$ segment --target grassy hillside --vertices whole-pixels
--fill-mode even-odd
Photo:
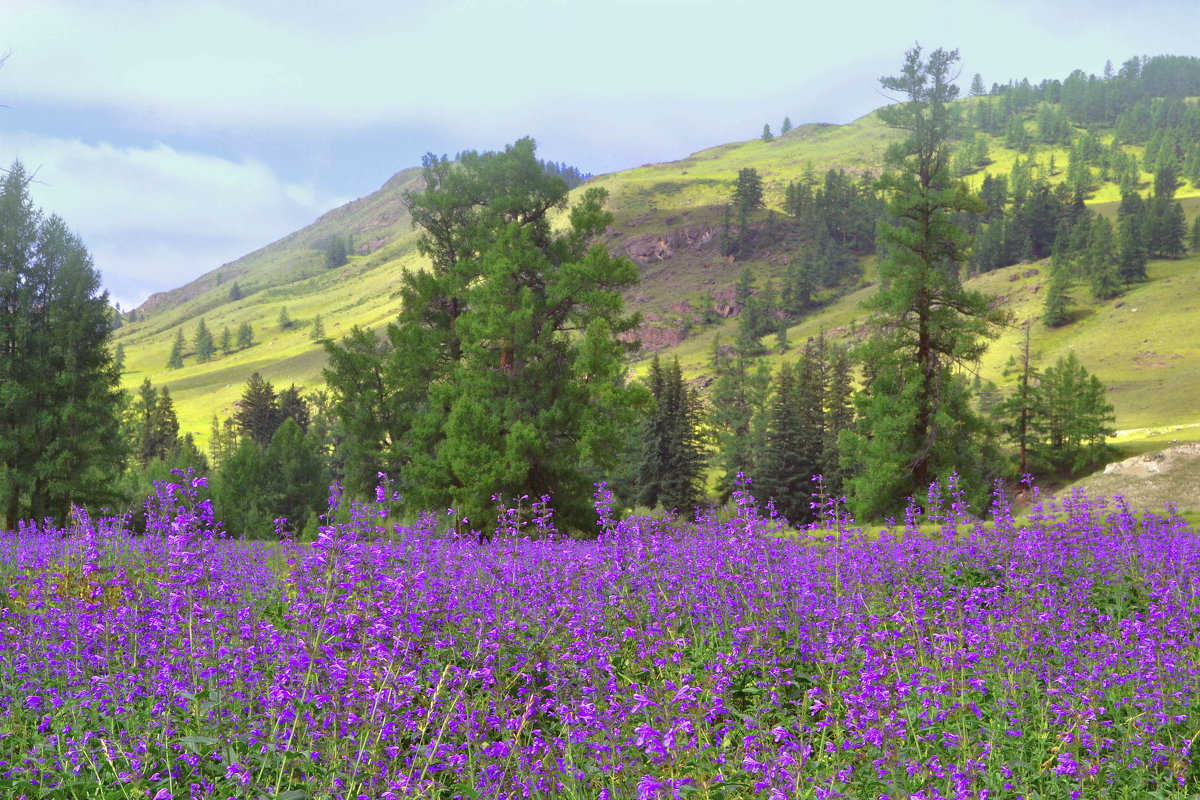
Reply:
[[[415,251],[416,236],[401,203],[401,192],[418,184],[419,170],[407,170],[394,176],[377,193],[330,212],[304,229],[164,295],[156,295],[137,311],[138,320],[119,329],[115,340],[127,348],[125,383],[132,391],[145,379],[170,387],[183,429],[206,441],[212,415],[229,416],[247,378],[256,370],[281,389],[292,383],[309,390],[320,386],[323,348],[309,337],[311,319],[320,313],[328,337],[338,338],[352,326],[376,327],[385,324],[398,311],[394,294],[400,272],[422,264]],[[713,291],[729,290],[740,273],[749,265],[760,287],[783,271],[792,254],[785,245],[737,261],[721,256],[716,234],[739,168],[752,167],[762,176],[768,208],[779,214],[785,186],[810,167],[818,179],[831,167],[857,175],[879,169],[885,147],[899,135],[869,115],[847,125],[804,125],[769,143],[757,140],[718,146],[674,162],[654,164],[595,178],[587,185],[607,188],[615,220],[604,241],[611,249],[631,256],[641,267],[642,285],[629,296],[630,306],[644,315],[647,347],[680,357],[686,373],[702,379],[713,338],[733,339],[736,317],[701,326],[700,315]],[[1076,288],[1077,316],[1071,324],[1053,331],[1034,321],[1034,356],[1041,366],[1070,349],[1110,387],[1122,444],[1130,451],[1158,447],[1175,439],[1200,439],[1200,414],[1189,394],[1200,382],[1200,332],[1194,324],[1200,286],[1200,258],[1194,256],[1175,262],[1151,262],[1149,280],[1115,301],[1093,305],[1085,287]],[[873,264],[867,260],[862,281],[792,327],[788,335],[793,344],[824,330],[835,339],[853,340],[864,316],[858,304],[872,292]],[[1047,269],[1045,263],[999,269],[971,282],[1009,306],[1017,319],[1039,319]],[[243,321],[254,326],[255,345],[203,364],[187,353],[183,370],[166,369],[172,341],[181,327],[189,344],[201,316],[218,341],[226,325],[234,333]],[[1014,328],[992,344],[980,375],[1001,384],[1001,365],[1015,350],[1020,333]],[[988,136],[990,164],[967,179],[977,185],[986,173],[1005,174],[1019,154]],[[348,265],[327,270],[323,249],[333,234],[348,237],[354,246]],[[1115,213],[1115,185],[1104,184],[1090,201],[1101,213]],[[1191,222],[1200,206],[1200,192],[1186,182],[1179,190]],[[1053,152],[1058,165],[1066,165],[1067,151],[1042,148],[1031,154],[1042,169]],[[286,330],[277,321],[284,306],[294,323]],[[243,297],[230,301],[230,288],[236,280]],[[1047,176],[1052,183],[1063,180],[1062,168]],[[769,355],[772,363],[792,356]],[[754,224],[768,225],[765,212]],[[1143,187],[1153,177],[1143,172]]]

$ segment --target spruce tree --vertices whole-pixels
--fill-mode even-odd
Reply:
[[[185,344],[182,328],[179,328],[171,349],[167,365],[168,369],[179,369],[184,366],[183,357],[183,352]]]
[[[222,331],[220,342],[220,348],[223,355],[229,355],[232,351],[233,347],[232,340],[232,335],[229,327],[225,326]]]
[[[653,406],[642,426],[642,453],[637,478],[641,491],[639,502],[650,507],[659,506],[684,513],[690,512],[699,502],[704,456],[700,435],[700,404],[697,395],[684,381],[678,359],[665,371],[655,354],[646,385],[653,400]]]
[[[923,494],[931,482],[957,472],[970,495],[981,502],[988,488],[988,469],[979,436],[986,426],[970,406],[960,371],[977,363],[1002,317],[980,293],[964,290],[960,279],[970,240],[957,219],[984,211],[982,202],[950,175],[949,165],[956,119],[953,68],[958,52],[938,49],[922,62],[920,47],[908,51],[901,75],[881,79],[884,90],[902,93],[907,99],[879,111],[883,123],[906,132],[907,138],[887,149],[888,170],[879,182],[889,197],[890,222],[879,225],[881,289],[867,304],[872,334],[859,353],[872,366],[873,378],[856,400],[860,415],[857,430],[843,437],[852,474],[848,482],[851,503],[862,519],[902,510],[907,496]]]
[[[265,448],[270,442],[280,421],[277,397],[272,385],[256,371],[248,380],[237,406],[234,419],[243,434],[260,447]]]
[[[277,320],[281,329],[287,329],[291,327],[293,323],[287,311],[286,306],[282,306]]]
[[[781,125],[781,135],[787,135],[793,128],[791,121],[786,115]]]
[[[112,348],[112,318],[107,294],[101,290],[100,277],[83,243],[57,215],[46,216],[34,206],[27,189],[31,178],[20,162],[14,162],[0,180],[0,365],[0,529],[15,529],[19,519],[65,518],[72,504],[116,507],[119,475],[124,466],[126,438],[121,435],[121,409],[124,401]]]
[[[194,338],[194,348],[198,361],[205,363],[211,360],[215,350],[214,340],[211,333],[207,327],[203,318],[199,320]]]
[[[320,341],[325,339],[325,328],[320,314],[319,313],[314,317],[308,337],[314,341]]]

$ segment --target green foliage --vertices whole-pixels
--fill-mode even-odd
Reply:
[[[347,485],[365,480],[365,465],[385,467],[413,508],[452,507],[482,530],[493,507],[493,494],[508,498],[551,496],[556,511],[570,524],[588,529],[590,485],[597,476],[585,474],[582,463],[613,467],[618,454],[618,428],[644,396],[640,389],[625,386],[621,334],[637,322],[624,314],[622,291],[637,282],[637,269],[627,259],[613,258],[597,240],[613,217],[603,209],[607,192],[593,186],[568,213],[568,229],[554,234],[548,214],[567,205],[567,189],[561,178],[547,174],[534,156],[534,141],[524,138],[500,153],[462,153],[457,164],[429,155],[424,162],[425,189],[408,192],[405,202],[415,224],[423,230],[418,250],[430,259],[431,269],[407,272],[401,280],[402,311],[382,342],[373,334],[354,332],[341,345],[327,344],[331,365],[325,372],[348,437],[363,437],[347,449]],[[353,392],[363,390],[380,404],[369,408]]]
[[[223,355],[230,355],[233,350],[233,344],[232,335],[229,327],[225,326],[222,331],[220,342],[220,348]]]
[[[346,241],[343,236],[339,234],[334,234],[330,239],[325,251],[325,264],[327,268],[334,268],[342,266],[346,264],[348,260]]]
[[[761,138],[763,142],[769,143],[774,141],[774,137],[770,129],[769,124],[765,124],[762,133]]]
[[[211,360],[215,350],[214,341],[211,333],[207,327],[203,318],[201,318],[198,323],[194,339],[194,348],[198,361],[205,363]]]
[[[310,515],[319,513],[324,505],[327,477],[322,458],[315,441],[302,430],[296,419],[289,417],[276,430],[265,453],[265,464],[268,469],[266,488],[269,509],[273,519],[284,517],[288,520],[287,528],[297,534],[304,530]]]
[[[285,305],[280,310],[277,321],[281,329],[288,329],[294,324],[288,313]]]
[[[323,341],[326,337],[324,325],[320,314],[318,314],[314,317],[309,334],[309,338],[314,341]]]
[[[714,433],[717,446],[715,457],[720,472],[719,492],[722,502],[732,494],[739,473],[749,476],[756,475],[763,446],[766,419],[763,412],[768,398],[771,377],[768,367],[744,349],[721,346],[719,338],[714,340],[710,363],[715,378],[710,395],[710,426]]]
[[[228,296],[229,302],[236,302],[241,299],[242,295],[239,285],[236,281],[231,285]]]
[[[768,409],[762,460],[756,476],[755,496],[761,501],[770,500],[779,514],[793,523],[804,523],[813,520],[812,497],[817,491],[814,476],[824,476],[826,491],[840,491],[837,441],[839,433],[853,422],[849,407],[850,390],[849,359],[844,348],[828,348],[823,335],[807,342],[800,358],[794,366],[784,363],[776,378],[774,392]]]
[[[1099,217],[1090,224],[1089,238],[1084,260],[1084,269],[1089,279],[1092,296],[1098,300],[1106,300],[1116,296],[1120,290],[1120,275],[1115,250],[1112,224],[1107,218]]]
[[[183,357],[183,352],[185,344],[182,328],[179,328],[171,349],[167,365],[168,369],[180,369],[184,366]]]
[[[781,135],[785,136],[794,128],[789,117],[785,116],[780,129]]]
[[[890,224],[881,224],[878,235],[884,251],[879,266],[882,289],[868,302],[872,335],[859,352],[868,369],[864,390],[856,399],[860,425],[843,435],[850,501],[861,519],[899,511],[907,498],[956,470],[970,495],[986,492],[986,425],[970,407],[968,389],[955,370],[976,364],[1001,318],[982,295],[964,290],[960,278],[970,239],[957,220],[964,215],[982,213],[983,204],[950,176],[949,161],[957,117],[951,103],[958,91],[950,81],[957,51],[935,50],[924,63],[919,46],[908,52],[901,75],[880,80],[885,90],[904,94],[907,100],[879,111],[883,123],[907,132],[907,139],[888,148],[889,169],[879,181],[889,195]]]
[[[125,459],[124,441],[119,432],[122,393],[119,389],[120,374],[110,349],[112,330],[107,294],[101,291],[100,278],[85,247],[58,216],[44,217],[28,196],[29,177],[20,162],[14,162],[0,184],[0,307],[4,308],[0,334],[0,522],[10,530],[22,519],[52,516],[63,521],[71,504],[116,504],[115,484]]]
[[[755,167],[747,167],[739,170],[737,180],[731,198],[731,203],[741,214],[746,214],[763,207],[764,203],[762,181]]]
[[[238,326],[237,339],[237,348],[240,350],[245,349],[253,345],[253,329],[249,322],[243,322]]]
[[[1115,432],[1112,426],[1114,419],[1112,406],[1107,402],[1105,389],[1097,377],[1088,373],[1072,351],[1044,371],[1036,391],[1037,414],[1032,418],[1034,437],[1029,445],[1040,462],[1052,469],[1077,475],[1082,474],[1104,463],[1114,451],[1106,442]]]
[[[1069,292],[1071,281],[1071,265],[1065,254],[1067,245],[1064,236],[1061,243],[1056,243],[1055,251],[1052,257],[1050,278],[1044,301],[1042,319],[1048,327],[1058,327],[1070,320],[1069,309],[1073,299]]]
[[[686,513],[699,504],[702,494],[700,486],[705,459],[701,434],[701,406],[697,393],[684,382],[678,358],[664,371],[656,354],[652,362],[646,385],[654,404],[641,426],[641,456],[636,481],[640,489],[640,503],[649,507],[661,507]]]
[[[276,394],[270,382],[264,380],[259,373],[255,372],[248,381],[237,406],[234,419],[243,435],[261,448],[268,446],[280,422],[279,413]]]

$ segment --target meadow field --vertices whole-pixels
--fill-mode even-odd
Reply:
[[[987,515],[977,519],[950,487],[933,487],[923,507],[881,533],[864,534],[832,504],[810,528],[790,532],[754,503],[744,484],[730,508],[684,522],[642,517],[614,521],[606,488],[596,490],[597,536],[584,542],[559,535],[548,507],[498,508],[499,527],[491,541],[455,536],[444,511],[403,525],[393,519],[386,489],[310,542],[251,542],[226,539],[203,499],[204,479],[184,474],[149,501],[149,533],[131,536],[118,521],[77,517],[66,529],[24,527],[0,540],[0,796],[15,798],[710,798],[1108,798],[1193,797],[1200,793],[1200,764],[1192,755],[1200,729],[1200,538],[1171,512],[1135,514],[1118,498],[1033,498],[1028,520],[1017,522],[1002,495]]]

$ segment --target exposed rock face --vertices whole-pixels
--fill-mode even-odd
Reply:
[[[712,293],[713,307],[714,313],[723,318],[728,318],[739,315],[744,308],[743,304],[738,302],[734,299],[736,295],[735,289],[730,286],[715,290]]]
[[[715,233],[713,229],[707,226],[683,226],[663,234],[637,237],[627,240],[624,245],[625,254],[635,262],[643,265],[663,261],[674,257],[677,252],[684,248],[698,249],[713,240]]]
[[[687,337],[683,329],[649,325],[642,325],[638,329],[620,334],[619,338],[625,342],[640,341],[642,350],[654,352],[678,346]]]

